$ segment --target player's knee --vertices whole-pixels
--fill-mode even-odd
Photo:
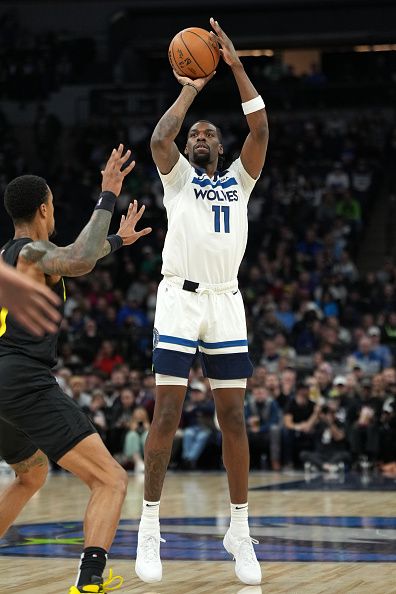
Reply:
[[[128,483],[128,476],[126,471],[118,464],[115,464],[106,482],[107,486],[108,486],[118,494],[125,498],[127,493]]]
[[[232,408],[229,408],[223,411],[218,412],[218,419],[220,427],[223,433],[227,433],[240,434],[246,432],[244,414],[243,410],[236,409]]]
[[[48,462],[46,462],[42,465],[36,466],[25,473],[20,472],[17,476],[18,480],[23,486],[27,488],[33,493],[34,493],[41,489],[44,485],[46,481],[48,474]]]
[[[154,427],[163,435],[170,435],[175,433],[179,423],[180,417],[180,412],[178,408],[171,405],[167,407],[160,410],[156,416],[153,422]]]

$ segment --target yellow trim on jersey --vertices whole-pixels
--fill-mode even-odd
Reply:
[[[8,313],[8,308],[7,310],[4,306],[0,311],[0,337],[1,337],[5,334],[7,329],[6,320]]]
[[[66,294],[66,290],[65,283],[63,278],[62,276],[61,280],[63,288],[63,298],[64,302],[66,302],[66,298],[67,298]]]

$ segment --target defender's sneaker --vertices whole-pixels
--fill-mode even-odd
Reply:
[[[233,555],[235,562],[236,560],[235,571],[236,575],[241,582],[248,585],[258,585],[261,583],[262,577],[260,565],[257,560],[253,545],[254,544],[258,544],[258,542],[249,537],[241,538],[234,537],[231,533],[229,528],[223,540],[224,547],[229,554]]]
[[[160,557],[160,542],[167,542],[163,539],[162,539],[159,532],[151,533],[144,530],[139,530],[138,537],[138,542],[135,566],[135,571],[138,577],[143,581],[147,583],[152,583],[162,581],[162,565]]]
[[[83,593],[98,594],[105,594],[112,591],[119,589],[122,585],[124,580],[121,576],[113,576],[113,572],[112,569],[109,569],[109,577],[103,582],[103,578],[96,576],[92,576],[92,583],[87,585],[76,587],[78,586],[72,586],[69,591],[69,594],[79,594]],[[118,584],[110,585],[116,580],[118,580]]]

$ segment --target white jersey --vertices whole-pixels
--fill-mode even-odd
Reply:
[[[227,170],[210,178],[203,169],[194,168],[181,154],[171,172],[165,175],[159,172],[164,188],[164,203],[168,219],[168,230],[163,251],[162,275],[167,276],[175,276],[195,282],[207,284],[220,284],[235,280],[246,248],[248,230],[247,207],[250,195],[256,182],[245,170],[240,159],[236,159]]]

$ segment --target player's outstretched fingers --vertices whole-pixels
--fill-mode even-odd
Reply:
[[[48,303],[56,307],[61,304],[61,300],[59,296],[51,290],[45,285],[40,285],[37,290],[43,296],[46,301],[45,305],[48,306]],[[45,307],[49,317],[55,321],[60,321],[61,315],[59,311],[50,307]]]
[[[34,300],[35,302],[35,306],[30,306],[27,308],[27,312],[32,323],[39,327],[42,332],[41,333],[47,332],[54,333],[57,329],[57,325],[48,318],[48,302],[44,299],[37,295]]]
[[[29,332],[34,335],[40,337],[44,335],[45,331],[37,324],[33,322],[31,318],[28,310],[22,314],[16,315],[14,314],[15,317],[21,325],[28,329]]]
[[[215,20],[212,16],[210,19],[210,24],[218,36],[221,38],[224,33],[217,20]]]
[[[221,45],[222,41],[221,38],[212,31],[210,31],[210,35],[212,39],[213,39],[218,42],[217,43]]]
[[[142,237],[151,233],[152,229],[152,228],[148,227],[150,228],[146,228],[138,232],[137,233],[137,239],[141,238]]]
[[[136,164],[137,163],[133,160],[130,164],[121,171],[121,175],[122,173],[123,177],[125,177],[133,170]]]
[[[141,218],[142,217],[145,210],[145,205],[141,205],[143,206],[138,210],[140,211],[135,212],[134,219],[135,225]]]
[[[119,158],[119,162],[122,166],[130,157],[131,155],[131,151],[132,150],[128,149],[123,156]]]
[[[114,166],[115,159],[116,155],[116,149],[114,148],[111,153],[110,157],[109,157],[103,170],[101,171],[102,175],[104,174],[106,170],[108,171],[110,167]]]

